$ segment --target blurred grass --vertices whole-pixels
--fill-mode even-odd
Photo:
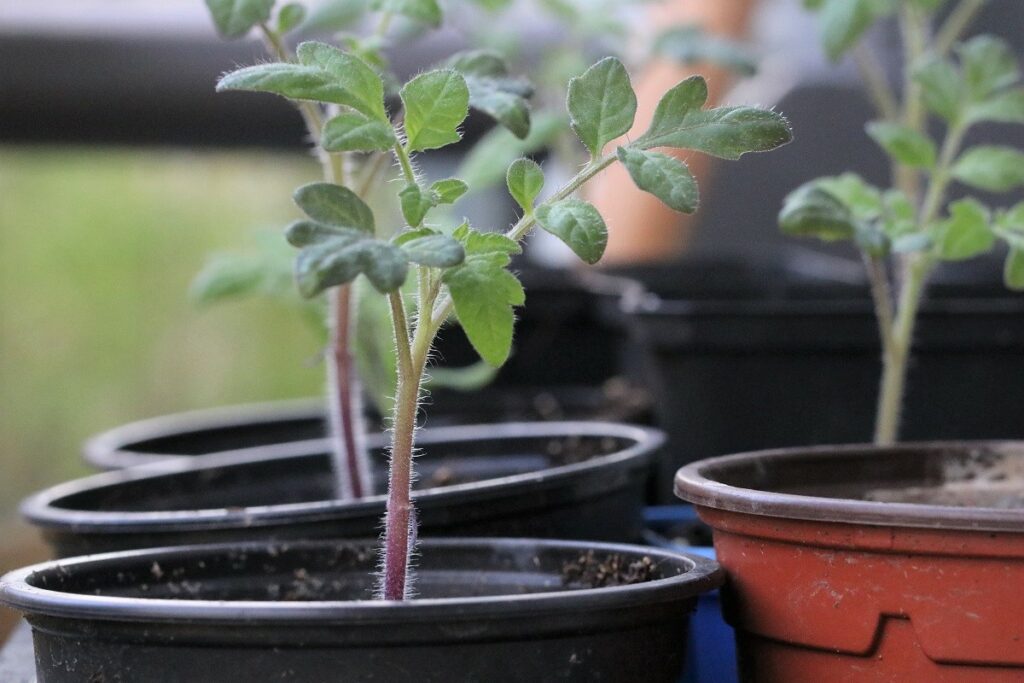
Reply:
[[[297,215],[289,199],[295,185],[317,178],[317,165],[307,157],[259,152],[205,153],[160,150],[0,147],[0,521],[10,519],[19,499],[36,488],[88,472],[80,460],[79,445],[86,436],[119,423],[169,412],[228,403],[310,395],[320,391],[321,369],[311,362],[318,350],[315,337],[293,312],[271,302],[257,301],[198,311],[186,299],[188,283],[210,250],[246,248],[255,228],[278,228]]]

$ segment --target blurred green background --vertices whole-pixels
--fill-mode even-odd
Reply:
[[[18,500],[40,487],[89,472],[80,460],[79,445],[88,435],[124,422],[175,411],[230,403],[312,395],[319,391],[323,374],[316,361],[319,344],[307,325],[282,305],[260,300],[199,311],[187,298],[188,284],[211,250],[237,250],[253,243],[254,229],[278,229],[296,215],[289,197],[294,186],[318,178],[318,164],[303,155],[260,152],[197,153],[179,150],[0,146],[0,517],[0,532],[9,540],[25,533],[12,525]]]

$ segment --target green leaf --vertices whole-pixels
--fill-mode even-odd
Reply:
[[[617,154],[619,159],[627,169],[637,187],[654,195],[672,209],[685,213],[693,213],[697,209],[699,198],[697,183],[684,163],[663,153],[637,150],[626,147],[618,147]]]
[[[857,232],[858,225],[850,210],[836,197],[819,186],[816,181],[811,181],[794,190],[786,198],[778,219],[781,230],[788,235],[815,237],[824,241],[832,241],[853,239]]]
[[[372,235],[375,231],[375,223],[373,213],[369,206],[352,191],[346,187],[324,182],[315,182],[300,187],[293,193],[293,201],[313,220],[331,226],[355,229]]]
[[[820,11],[820,19],[823,44],[827,55],[834,63],[858,42],[866,30],[874,23],[876,16],[873,10],[871,0],[825,0]]]
[[[703,77],[695,76],[685,80],[668,91],[658,103],[648,131],[630,146],[645,149],[657,147],[671,147],[699,151],[721,158],[735,160],[745,153],[772,150],[792,140],[792,133],[784,117],[772,111],[744,106],[719,108],[708,110],[700,109],[707,98],[707,87]]]
[[[285,232],[285,237],[288,243],[295,247],[301,248],[327,242],[341,236],[345,236],[354,231],[352,228],[341,228],[322,224],[315,221],[305,220],[298,220],[286,227]]]
[[[888,236],[894,240],[894,251],[897,246],[895,241],[912,233],[920,235],[925,233],[917,232],[914,207],[905,194],[898,190],[887,190],[882,197],[883,208],[882,215],[882,227]],[[862,218],[855,210],[855,216]]]
[[[440,26],[442,19],[442,12],[437,0],[373,0],[372,7],[378,11],[384,11],[401,15],[422,23],[435,27]]]
[[[960,156],[952,170],[953,177],[967,185],[990,192],[1005,192],[1024,185],[1024,153],[1010,147],[1000,146],[976,146],[969,149]]]
[[[311,297],[330,287],[351,282],[361,273],[365,274],[375,288],[381,292],[394,291],[404,283],[407,274],[408,264],[404,253],[399,247],[374,239],[354,230],[343,230],[335,237],[303,248],[296,259],[295,273],[300,292],[306,297]]]
[[[388,122],[383,100],[383,83],[375,71],[360,59],[323,43],[306,42],[299,45],[297,51],[298,63],[268,63],[244,68],[225,75],[217,85],[217,91],[234,90],[270,92],[292,99],[326,102],[348,106],[370,118]]]
[[[1024,291],[1024,248],[1011,248],[1007,255],[1004,268],[1004,281],[1007,288],[1017,291]]]
[[[468,185],[462,180],[455,178],[449,178],[436,181],[430,186],[430,193],[435,201],[435,205],[444,204],[453,204],[469,190]]]
[[[306,30],[326,33],[342,31],[352,25],[364,15],[368,8],[368,0],[321,0],[308,14],[302,28]]]
[[[255,26],[269,20],[272,8],[275,0],[206,0],[206,4],[219,32],[226,37],[233,38],[244,36]]]
[[[995,232],[1012,247],[1024,250],[1024,202],[1020,202],[1012,207],[999,212],[994,225]]]
[[[538,223],[542,228],[560,239],[588,264],[594,264],[600,260],[607,244],[607,228],[600,214],[594,206],[584,201],[572,197],[550,204],[543,204],[537,207],[535,212]]]
[[[449,268],[461,264],[466,256],[463,246],[455,239],[446,235],[438,234],[430,234],[415,237],[405,241],[400,245],[408,261],[431,267],[440,268]]]
[[[963,199],[950,204],[950,217],[938,225],[936,233],[936,248],[938,256],[944,260],[964,260],[989,251],[994,244],[995,236],[989,226],[989,214],[987,209],[974,199]]]
[[[996,94],[983,101],[971,104],[967,109],[966,118],[969,123],[977,123],[987,121],[1002,123],[1011,123],[1024,124],[1024,89],[1017,88]]]
[[[921,88],[923,98],[928,109],[949,123],[955,123],[961,116],[966,98],[966,87],[958,70],[946,59],[934,58],[914,69],[913,78]]]
[[[876,219],[883,211],[884,202],[881,192],[873,186],[867,183],[857,174],[849,172],[838,176],[821,178],[816,181],[817,185],[843,203],[856,219],[860,221],[870,221]]]
[[[211,257],[192,281],[189,291],[189,298],[196,304],[205,305],[227,299],[248,296],[260,290],[264,282],[265,263],[259,259],[233,254],[219,254]]]
[[[277,20],[277,31],[281,34],[286,34],[301,23],[306,15],[306,9],[301,3],[293,2],[283,6],[278,13]]]
[[[402,213],[409,226],[416,227],[420,225],[425,217],[427,212],[435,205],[428,193],[423,192],[419,185],[415,183],[411,183],[406,185],[404,189],[400,191],[399,196]]]
[[[521,253],[521,247],[513,240],[500,233],[490,232],[481,232],[471,229],[468,223],[464,223],[454,231],[453,236],[462,243],[467,254],[478,254],[497,253],[512,255]]]
[[[652,49],[655,53],[686,65],[705,63],[721,66],[745,76],[756,74],[757,62],[742,44],[706,33],[698,26],[671,27],[657,36]]]
[[[458,128],[468,114],[469,92],[464,77],[454,70],[435,70],[419,75],[404,85],[400,93],[405,109],[405,128],[409,150],[416,151],[439,148],[459,141],[461,137]]]
[[[475,192],[496,185],[505,179],[508,166],[518,157],[538,152],[551,144],[564,131],[565,121],[562,115],[550,112],[540,112],[533,115],[529,136],[521,141],[509,131],[503,128],[494,128],[486,134],[468,151],[458,170],[458,176],[471,179],[471,191]]]
[[[506,269],[509,262],[509,254],[497,252],[467,254],[463,264],[445,271],[442,277],[450,292],[459,321],[471,343],[483,360],[493,366],[499,366],[505,362],[511,349],[514,321],[513,306],[521,305],[526,301],[522,286],[515,276]]]
[[[926,136],[908,127],[894,123],[878,121],[867,124],[866,129],[868,134],[890,157],[903,164],[914,167],[931,169],[935,166],[937,152],[934,142]]]
[[[958,46],[957,51],[962,65],[963,77],[969,93],[974,100],[984,99],[994,92],[1014,84],[1019,80],[1020,74],[1015,54],[1006,42],[992,35],[979,35]]]
[[[539,165],[527,158],[516,159],[509,167],[506,176],[506,183],[510,194],[520,207],[527,213],[532,212],[534,202],[544,186],[544,175]]]
[[[447,65],[464,76],[470,93],[469,102],[470,106],[489,115],[504,126],[520,139],[526,138],[530,130],[530,112],[527,100],[533,93],[533,87],[524,79],[508,77],[508,68],[504,59],[494,52],[481,50],[457,53],[449,59]]]
[[[579,138],[595,158],[607,143],[629,131],[633,123],[637,106],[637,102],[627,71],[621,62],[613,57],[607,57],[592,66],[580,76],[569,80],[567,104],[572,126]]]
[[[340,114],[328,120],[324,126],[321,139],[321,145],[325,151],[333,152],[358,151],[364,152],[389,150],[397,141],[392,126],[387,122],[369,118],[359,112],[349,111]]]
[[[484,361],[479,362],[463,367],[430,367],[429,376],[425,378],[425,385],[427,389],[445,388],[463,392],[473,392],[478,391],[492,382],[497,374],[497,368]]]

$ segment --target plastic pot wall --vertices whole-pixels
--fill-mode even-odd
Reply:
[[[199,546],[95,556],[42,565],[8,575],[0,585],[0,600],[25,613],[34,630],[38,683],[74,683],[112,680],[179,682],[244,680],[251,683],[324,680],[411,682],[474,680],[494,682],[573,681],[636,681],[639,672],[650,683],[673,683],[683,667],[682,641],[696,596],[721,584],[720,570],[712,561],[633,546],[491,539],[424,541],[417,562],[417,599],[402,603],[372,601],[373,572],[377,564],[374,541]],[[589,570],[585,579],[569,570],[596,564],[619,566],[618,580],[604,582]]]

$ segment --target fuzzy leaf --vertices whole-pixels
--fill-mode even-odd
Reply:
[[[949,123],[957,121],[961,116],[965,100],[965,85],[959,71],[946,59],[934,58],[914,70],[913,79],[920,85],[924,101],[928,109]]]
[[[631,146],[638,148],[671,147],[699,151],[721,158],[735,160],[745,153],[771,150],[789,142],[793,136],[785,118],[773,111],[744,106],[719,108],[708,110],[701,109],[707,98],[707,87],[703,78],[695,76],[685,80],[667,92],[657,105],[650,128]]]
[[[468,185],[463,181],[456,178],[449,178],[436,181],[430,186],[430,193],[436,205],[445,204],[453,204],[468,191]]]
[[[621,62],[613,57],[608,57],[593,65],[581,75],[569,81],[567,103],[572,126],[579,138],[595,158],[607,143],[629,131],[633,123],[637,106],[637,102],[627,71]]]
[[[979,100],[984,99],[994,92],[1014,84],[1019,80],[1020,74],[1015,54],[1006,42],[992,35],[979,35],[958,46],[957,51],[961,62],[964,82],[972,99]]]
[[[816,181],[811,181],[794,190],[786,198],[778,220],[783,233],[796,236],[815,237],[824,241],[834,241],[854,238],[857,232],[857,223],[849,209],[836,197],[819,186]]]
[[[351,232],[363,232],[349,228],[341,228],[322,224],[315,221],[305,220],[300,220],[292,223],[285,230],[285,236],[288,243],[295,247],[302,248],[330,241],[338,237],[347,235]]]
[[[697,183],[684,163],[663,153],[637,150],[626,147],[618,147],[617,156],[626,168],[637,187],[656,196],[669,207],[683,213],[693,213],[697,209],[699,198]]]
[[[303,296],[311,297],[330,287],[350,282],[361,273],[365,274],[375,288],[381,292],[392,292],[403,284],[407,275],[408,265],[404,252],[396,246],[374,239],[354,230],[345,230],[335,237],[303,248],[296,259],[295,271],[297,284]]]
[[[219,32],[226,37],[233,38],[244,36],[256,25],[269,20],[275,0],[206,0],[206,4]]]
[[[670,28],[656,37],[653,48],[655,53],[686,65],[705,63],[724,67],[745,76],[750,76],[756,73],[757,63],[750,53],[742,44],[707,33],[698,26],[683,26]]]
[[[854,173],[845,173],[838,176],[821,178],[816,181],[817,186],[824,190],[843,203],[856,219],[863,221],[875,220],[883,211],[883,200],[881,192],[873,186],[865,182],[861,177]]]
[[[530,159],[520,158],[515,161],[509,166],[506,176],[506,183],[510,194],[520,207],[527,213],[532,212],[534,202],[544,186],[544,175],[539,165]]]
[[[970,186],[990,192],[1005,192],[1024,185],[1024,153],[1010,147],[1000,146],[977,146],[969,149],[960,156],[952,170],[952,175],[959,181]]]
[[[323,182],[316,182],[299,187],[293,194],[294,201],[307,215],[315,221],[331,226],[355,229],[372,235],[375,231],[375,223],[372,211],[368,205],[347,187]]]
[[[820,11],[821,33],[825,51],[830,60],[836,62],[859,41],[861,37],[876,19],[871,0],[825,0]]]
[[[416,183],[409,183],[404,189],[400,191],[399,196],[402,213],[409,226],[416,227],[420,225],[429,209],[436,205],[431,200],[429,193],[423,192],[422,188]]]
[[[429,234],[427,235],[417,236],[403,242],[400,246],[409,261],[430,267],[441,268],[449,268],[461,264],[466,256],[463,246],[453,238],[443,234]]]
[[[600,214],[594,206],[584,201],[572,197],[550,204],[543,204],[536,208],[537,221],[543,229],[559,238],[567,245],[586,263],[593,264],[600,260],[607,244],[607,228]]]
[[[286,34],[301,23],[304,19],[306,15],[306,9],[301,3],[293,2],[283,6],[278,13],[277,20],[277,31],[281,34]]]
[[[527,100],[533,93],[533,87],[524,79],[510,78],[505,60],[492,51],[475,50],[455,54],[448,62],[448,66],[464,76],[470,94],[469,103],[471,107],[489,115],[522,140],[526,138],[530,130],[530,112]]]
[[[921,133],[902,125],[883,121],[877,121],[867,124],[866,129],[869,136],[891,157],[901,163],[912,167],[923,168],[933,168],[936,160],[936,149],[933,141]]]
[[[408,147],[412,152],[439,148],[459,141],[461,137],[458,128],[468,114],[469,92],[464,78],[454,70],[435,70],[419,75],[404,85],[400,92],[405,109],[405,126]]]
[[[521,254],[521,247],[513,240],[500,233],[490,232],[479,232],[469,227],[468,223],[464,223],[454,231],[453,236],[462,243],[467,254],[501,253],[508,255]]]
[[[386,11],[401,15],[422,23],[435,27],[440,26],[442,19],[442,12],[437,0],[373,0],[372,7],[378,11]]]
[[[967,120],[971,123],[977,123],[987,121],[1002,123],[1011,123],[1024,124],[1024,89],[1017,88],[998,93],[980,102],[974,103],[969,106],[966,113]]]
[[[989,214],[986,208],[973,199],[966,199],[953,202],[950,206],[950,216],[937,227],[936,247],[939,257],[945,260],[961,260],[968,259],[986,252],[992,248],[995,237],[989,226]]]
[[[1011,248],[1007,255],[1004,268],[1004,281],[1006,286],[1010,289],[1017,291],[1024,291],[1024,248]]]
[[[364,152],[389,150],[397,141],[392,126],[387,122],[369,118],[359,112],[349,111],[340,114],[328,120],[324,126],[320,145],[327,151],[334,152],[355,151]]]
[[[273,63],[251,66],[226,74],[217,85],[217,91],[240,90],[270,92],[292,99],[320,101],[348,106],[370,118],[388,122],[383,100],[383,82],[374,70],[360,59],[323,43],[305,42],[297,47],[298,64],[288,63]]]
[[[509,262],[508,254],[497,252],[467,254],[463,264],[445,271],[442,277],[450,292],[459,321],[471,343],[483,360],[493,366],[501,366],[510,354],[514,323],[513,307],[525,303],[525,294],[519,280],[506,269]]]

